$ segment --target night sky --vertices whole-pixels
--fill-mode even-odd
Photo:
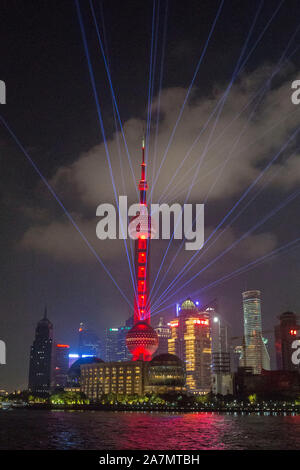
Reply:
[[[300,244],[259,264],[255,268],[201,292],[197,291],[239,268],[300,237],[299,198],[298,193],[300,180],[299,137],[293,133],[300,127],[300,107],[291,103],[291,82],[300,77],[300,21],[298,1],[225,1],[192,86],[189,88],[221,2],[213,0],[162,1],[155,3],[153,53],[155,57],[148,167],[149,188],[157,177],[152,202],[162,202],[183,204],[191,186],[188,202],[205,203],[205,237],[209,236],[256,179],[257,183],[218,230],[216,236],[228,225],[226,230],[185,276],[161,307],[166,308],[165,317],[170,318],[173,303],[190,295],[204,305],[216,298],[220,314],[231,324],[233,335],[241,335],[243,330],[241,292],[246,289],[260,289],[262,293],[262,319],[272,358],[274,354],[272,330],[279,314],[288,309],[300,312]],[[115,201],[75,4],[72,0],[2,1],[0,37],[1,57],[0,79],[6,82],[8,104],[0,105],[0,113],[95,249],[131,302],[133,295],[126,255],[122,241],[101,241],[96,238],[96,208],[101,203]],[[76,347],[78,326],[81,321],[104,337],[104,328],[120,326],[133,312],[69,221],[1,120],[0,126],[1,196],[1,255],[0,337],[7,345],[7,365],[0,367],[0,388],[27,388],[29,353],[36,324],[47,304],[49,318],[53,322],[56,340]],[[153,12],[153,1],[93,0],[94,9],[107,56],[112,82],[136,180],[139,179],[142,135],[146,127]],[[88,0],[81,0],[80,4],[117,192],[128,195],[129,203],[138,202],[121,132],[116,130],[110,88]],[[151,276],[154,281],[169,241],[154,240],[151,249]],[[195,252],[181,250],[166,276],[160,290],[164,290]],[[180,286],[244,235],[243,239],[185,287]],[[180,244],[176,239],[167,254],[156,286],[165,274]],[[242,51],[242,67],[228,91],[236,64]],[[206,123],[228,89],[224,106]],[[254,226],[273,210],[277,212],[254,230]],[[261,177],[261,172],[277,154],[276,160]],[[169,144],[169,150],[158,174],[158,169]],[[173,129],[180,114],[180,120],[173,136]],[[153,325],[159,319],[159,312],[153,319]]]

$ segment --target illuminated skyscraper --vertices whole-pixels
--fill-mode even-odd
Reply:
[[[118,328],[107,328],[106,330],[105,345],[105,360],[106,362],[110,362],[117,361],[118,359]]]
[[[245,367],[251,367],[254,374],[260,374],[263,367],[269,369],[270,360],[267,349],[262,337],[261,306],[261,293],[257,290],[250,291],[242,292],[243,301],[244,323],[244,354],[241,365]]]
[[[47,317],[47,310],[45,307],[44,317],[38,323],[35,332],[35,338],[31,347],[30,355],[29,378],[29,382],[28,389],[36,393],[44,393],[50,391],[51,383],[51,372],[52,352],[53,330],[53,326]]]
[[[66,386],[67,382],[68,373],[69,365],[69,345],[63,344],[56,344],[53,351],[53,358],[52,381],[52,385],[55,389],[55,387],[60,387],[62,388]]]
[[[168,352],[168,340],[171,336],[171,330],[169,325],[165,324],[163,317],[160,317],[158,326],[155,329],[156,332],[158,336],[159,343],[158,348],[156,352],[156,355],[169,353]]]
[[[130,354],[126,345],[126,338],[127,334],[131,327],[125,325],[117,328],[110,328],[106,329],[105,350],[105,361],[108,362],[123,361],[127,361],[131,359],[131,354]]]
[[[220,314],[217,313],[214,308],[205,309],[210,313],[211,325],[212,347],[212,392],[215,394],[225,395],[232,394],[233,390],[233,387],[231,371],[231,363],[229,339],[229,327]]]
[[[149,277],[150,269],[150,257],[151,217],[148,213],[147,206],[146,193],[148,189],[148,185],[146,179],[146,170],[144,141],[143,140],[142,149],[141,178],[139,183],[140,201],[140,214],[130,222],[139,221],[134,230],[136,238],[135,241],[135,281],[134,304],[134,325],[127,334],[126,343],[129,350],[132,355],[133,360],[143,360],[150,361],[158,346],[158,339],[157,334],[150,325]]]
[[[230,358],[229,335],[229,330],[228,326],[223,319],[221,315],[217,313],[213,308],[209,308],[205,310],[210,313],[211,323],[212,349],[212,369],[213,373],[222,374],[227,374],[231,372]]]
[[[118,328],[118,351],[117,355],[118,357],[118,361],[130,361],[132,357],[128,349],[126,344],[126,340],[127,334],[130,329],[130,327],[125,325]]]
[[[86,327],[84,323],[81,322],[79,327],[78,334],[78,352],[79,356],[91,356],[100,357],[102,356],[101,345],[100,340],[97,334],[92,330]]]
[[[184,362],[186,370],[186,384],[189,390],[202,393],[208,393],[211,389],[211,353],[210,316],[208,312],[199,311],[194,303],[188,298],[181,306],[180,312],[178,317],[170,322],[171,332],[171,337],[168,341],[168,352],[178,356]]]

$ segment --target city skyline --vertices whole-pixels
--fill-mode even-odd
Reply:
[[[198,203],[206,199],[206,240],[271,159],[280,151],[299,126],[299,109],[290,100],[292,80],[296,78],[299,65],[296,28],[296,7],[283,5],[277,11],[265,4],[256,18],[259,6],[249,2],[242,13],[235,2],[225,4],[215,24],[214,31],[192,86],[190,95],[164,163],[161,164],[176,122],[221,2],[206,2],[201,10],[193,0],[189,11],[182,5],[160,5],[157,29],[158,51],[152,101],[152,124],[148,155],[150,166],[148,180],[153,190],[153,200],[182,203],[191,187],[190,201]],[[7,8],[7,22],[2,31],[2,42],[10,51],[12,42],[9,24],[14,24],[14,68],[8,51],[3,57],[4,80],[7,88],[7,104],[0,106],[4,118],[76,220],[110,270],[126,296],[132,299],[132,289],[124,248],[119,241],[98,241],[95,234],[97,203],[113,201],[113,190],[105,157],[104,141],[99,132],[97,113],[76,11],[72,2],[65,2],[58,19],[56,5],[21,8],[18,12]],[[96,259],[90,253],[7,131],[6,126],[1,126],[1,142],[5,164],[2,183],[3,229],[1,236],[1,265],[3,285],[0,307],[4,319],[0,335],[7,345],[7,365],[0,367],[0,382],[11,388],[26,387],[28,364],[24,355],[32,343],[32,333],[46,303],[60,342],[72,345],[72,333],[83,320],[95,331],[123,324],[133,313]],[[172,243],[155,287],[164,279],[160,289],[153,297],[153,319],[167,313],[157,311],[161,301],[166,309],[189,296],[197,298],[204,306],[217,297],[223,317],[234,326],[233,336],[243,332],[240,291],[260,289],[263,296],[263,328],[272,331],[278,315],[287,310],[300,312],[299,285],[300,275],[298,246],[271,258],[239,276],[214,285],[216,281],[299,236],[298,199],[294,199],[247,236],[222,258],[207,268],[210,263],[289,197],[298,186],[297,138],[288,145],[241,206],[245,210],[201,259],[182,279],[186,282],[206,268],[177,295],[159,298],[188,262],[191,254],[181,253],[166,275],[180,242],[176,240]],[[147,100],[153,5],[134,2],[126,13],[120,1],[110,8],[105,6],[103,18],[106,25],[106,46],[110,61],[111,75],[136,178],[139,159],[138,147],[148,119]],[[125,192],[120,169],[118,142],[122,145],[122,132],[116,133],[108,82],[90,10],[81,8],[102,108],[108,146],[119,193],[125,193],[133,203],[136,198],[125,147],[121,152]],[[170,182],[228,84],[247,37],[252,30],[244,59],[254,47],[239,77],[233,84],[211,144],[215,145],[205,156],[199,177],[194,182],[191,170],[206,147],[212,127],[199,141],[176,177]],[[216,139],[273,73],[284,52],[284,60],[280,70],[259,103],[254,103],[223,138]],[[154,283],[168,245],[168,241],[154,240],[151,278]],[[215,181],[214,168],[222,168],[223,161],[233,150],[242,160],[233,159]],[[165,55],[161,89],[159,84],[165,17],[167,17]],[[155,152],[155,117],[160,95],[160,107],[157,152]],[[25,68],[21,52],[23,48],[27,63]],[[180,22],[182,16],[187,14],[188,22]],[[100,9],[96,9],[97,18],[102,18]],[[264,39],[255,45],[262,33]],[[35,74],[37,66],[42,74]],[[27,40],[28,29],[32,37]]]
[[[195,318],[207,318],[204,323],[208,322],[209,328],[211,334],[210,357],[211,376],[213,381],[214,374],[232,374],[236,372],[238,367],[252,368],[254,374],[261,374],[261,369],[269,370],[271,365],[265,362],[264,355],[269,353],[270,349],[276,349],[276,363],[272,370],[298,370],[298,365],[292,365],[292,350],[291,345],[297,335],[299,315],[291,312],[284,312],[278,318],[285,319],[283,333],[279,333],[279,325],[274,325],[273,331],[262,331],[261,323],[260,291],[248,291],[242,293],[244,304],[244,334],[236,337],[231,336],[232,326],[226,321],[215,307],[201,306],[198,301],[193,302],[188,298],[178,309],[176,304],[170,323],[161,316],[156,328],[160,342],[155,357],[167,352],[179,356],[184,363],[189,363],[180,344],[176,345],[177,332],[179,323],[188,321],[189,329],[196,322]],[[41,380],[48,383],[42,387],[47,391],[61,385],[55,381],[66,384],[67,369],[79,358],[95,357],[108,362],[125,362],[133,359],[126,346],[126,336],[133,321],[131,316],[123,326],[107,328],[104,335],[98,335],[81,322],[77,331],[79,340],[75,348],[67,344],[56,343],[53,324],[49,321],[45,307],[44,317],[37,323],[35,339],[31,348],[29,374],[29,390],[35,391],[34,374],[40,372]],[[253,337],[251,332],[259,333],[262,340],[262,334],[270,333],[275,334],[274,342],[268,345],[267,349],[264,343],[264,353],[257,342],[255,352],[251,350]],[[234,363],[234,351],[236,347],[242,349],[238,363]],[[196,340],[202,342],[201,337],[203,328],[200,328],[200,337]],[[222,389],[222,380],[217,378],[221,391]],[[245,309],[245,299],[251,303]],[[279,341],[285,341],[285,346],[279,346]],[[48,379],[43,378],[43,374],[48,374]],[[236,346],[236,342],[240,342],[240,346]],[[165,332],[168,327],[170,333]],[[257,298],[259,303],[257,307]]]
[[[99,335],[101,345],[98,350],[103,353],[94,355],[102,359],[122,361],[131,359],[129,353],[123,357],[123,353],[120,350],[120,338],[117,344],[119,358],[113,358],[109,359],[106,355],[107,342],[106,344],[107,334],[106,330],[120,330],[126,329],[126,333],[130,329],[126,325],[131,323],[133,317],[129,316],[121,326],[114,323],[104,330],[95,332],[87,327],[87,331],[91,331],[94,336]],[[55,333],[55,326],[50,320],[51,328],[51,340],[54,346],[58,344],[58,341],[65,341],[65,337],[71,338],[70,344],[66,344],[71,354],[75,354],[80,358],[82,354],[76,337],[84,322],[80,322],[79,329],[75,327],[72,333],[69,331],[64,333],[58,339]],[[276,324],[285,311],[283,311],[274,317],[274,323],[271,330],[261,332],[269,338],[268,351],[271,357],[271,369],[274,370],[278,369],[278,359],[276,359]],[[241,301],[241,315],[239,328],[241,335],[228,338],[229,343],[232,348],[238,337],[242,344],[246,329],[243,316],[244,314],[243,305]],[[160,318],[156,318],[157,323],[154,323],[156,330],[162,317],[166,323],[170,325],[169,320],[174,319],[177,315],[177,307],[178,303],[175,303],[173,307],[166,316],[162,315]],[[11,391],[18,390],[27,389],[27,374],[24,380],[24,386],[16,386],[10,387],[2,383],[3,387]],[[300,316],[297,312],[293,314],[295,319],[294,322],[296,326],[299,320]],[[207,305],[201,306],[198,301],[194,300],[197,305],[197,309],[201,312],[201,307],[207,308]],[[231,331],[235,331],[234,327],[225,320],[225,324],[229,326]],[[48,318],[48,308],[44,307],[44,317]],[[127,335],[125,334],[122,340],[126,349],[127,349],[125,341]],[[240,366],[245,366],[243,360],[240,360]],[[225,316],[217,312],[218,318]],[[43,319],[37,321],[37,325],[43,321]],[[88,351],[90,355],[95,353]],[[28,355],[28,366],[29,364],[29,353]],[[248,367],[252,365],[249,361]],[[25,370],[25,375],[29,372]],[[213,304],[216,300],[214,299]]]
[[[99,337],[81,323],[79,330],[79,340],[77,350],[70,353],[70,346],[66,344],[59,344],[54,341],[53,326],[45,310],[43,318],[37,323],[35,337],[30,353],[30,362],[28,390],[34,394],[55,393],[55,390],[84,391],[89,389],[88,398],[99,400],[103,393],[125,393],[122,371],[127,370],[129,375],[138,369],[138,374],[143,371],[144,380],[139,381],[138,394],[142,395],[144,391],[167,390],[169,385],[163,368],[168,364],[176,375],[173,365],[179,363],[185,377],[184,390],[197,394],[212,393],[216,395],[239,395],[239,384],[245,375],[252,380],[260,380],[256,386],[264,388],[263,381],[274,380],[273,386],[280,387],[280,374],[286,374],[287,380],[295,380],[299,373],[299,367],[292,357],[294,340],[299,337],[298,316],[291,312],[285,312],[280,315],[280,325],[275,325],[276,368],[271,372],[266,346],[262,336],[266,332],[262,330],[260,298],[261,294],[258,290],[242,292],[244,312],[244,335],[234,338],[230,334],[231,328],[214,306],[200,306],[198,301],[193,302],[189,297],[182,303],[176,316],[163,327],[164,322],[161,317],[156,331],[162,341],[152,360],[130,357],[126,351],[126,339],[130,326],[107,329],[105,342],[100,352],[99,345]],[[81,382],[80,363],[96,368],[90,371],[102,371],[95,383],[89,383],[91,378],[85,377],[85,387]],[[103,370],[110,370],[109,384],[105,384]],[[234,360],[234,353],[238,348],[240,351],[238,364]],[[115,378],[119,377],[114,385],[113,377],[117,369],[121,372]],[[181,387],[174,378],[173,386]],[[296,374],[287,378],[291,370]],[[252,351],[253,339],[257,340]],[[132,324],[129,318],[126,324]],[[242,345],[236,347],[236,341]],[[264,344],[264,349],[260,347],[260,343]],[[165,332],[168,324],[169,333]],[[160,347],[167,347],[163,352]],[[156,375],[161,378],[156,382]]]

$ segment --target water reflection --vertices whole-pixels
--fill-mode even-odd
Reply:
[[[300,416],[296,415],[261,413],[250,414],[242,413],[197,412],[193,413],[127,412],[76,411],[40,411],[17,410],[9,412],[0,412],[0,449],[112,449],[175,450],[228,449],[300,449]]]

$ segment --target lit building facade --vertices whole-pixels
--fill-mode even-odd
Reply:
[[[212,342],[212,372],[215,374],[229,374],[231,371],[230,344],[229,335],[229,328],[223,319],[221,315],[216,312],[214,308],[209,308],[206,310],[210,315],[211,332]]]
[[[165,353],[157,355],[147,364],[145,386],[145,392],[156,393],[178,393],[186,391],[185,382],[186,384],[185,369],[183,362],[176,356],[172,354]]]
[[[286,371],[299,370],[299,365],[293,364],[292,359],[292,355],[295,350],[292,347],[293,342],[297,339],[299,339],[300,327],[297,320],[297,315],[292,312],[285,312],[279,316],[280,324],[275,326],[275,343],[276,357],[277,369]]]
[[[118,361],[118,347],[119,329],[117,328],[108,328],[106,329],[105,342],[105,361],[109,362]]]
[[[128,333],[130,329],[130,327],[125,325],[118,328],[118,361],[130,361],[132,358],[132,356],[128,350],[126,343],[127,332]]]
[[[261,294],[259,290],[254,290],[250,291],[242,292],[244,319],[244,348],[243,357],[241,360],[241,366],[246,367],[251,367],[254,374],[260,374],[263,368],[270,369],[270,360],[266,345],[263,340],[262,335],[261,306]]]
[[[89,329],[81,322],[79,327],[78,334],[78,353],[80,357],[90,356],[102,357],[101,344],[100,340],[98,336],[93,330]]]
[[[104,394],[125,395],[142,395],[146,393],[176,393],[185,391],[185,370],[184,365],[178,357],[170,354],[163,354],[155,356],[151,361],[136,361],[114,362],[107,363],[102,361],[95,363],[85,363],[80,365],[80,389],[92,402],[98,402]]]
[[[105,348],[105,359],[107,362],[120,361],[126,361],[131,360],[131,355],[127,348],[126,341],[127,334],[131,328],[127,325],[116,328],[110,328],[106,329]]]
[[[67,382],[69,366],[69,345],[63,344],[57,344],[54,346],[53,357],[52,382],[52,387],[56,388],[57,387],[63,388],[66,386]]]
[[[103,394],[114,394],[129,395],[136,394],[141,395],[144,393],[145,371],[145,363],[142,361],[127,361],[123,362],[118,362],[86,364],[81,365],[81,390],[91,401],[98,401]]]
[[[29,390],[35,393],[49,393],[51,386],[52,347],[53,339],[53,326],[47,317],[47,308],[45,310],[43,319],[38,322],[35,332],[35,338],[31,347],[30,354],[29,377],[29,382],[28,386]]]
[[[168,341],[168,352],[177,356],[182,360],[185,365],[186,373],[186,385],[189,390],[200,393],[208,393],[211,389],[211,360],[212,354],[210,324],[210,316],[208,312],[203,312],[199,311],[194,303],[188,298],[181,306],[180,313],[178,317],[170,322],[171,332],[171,337]]]
[[[105,362],[101,359],[94,356],[90,356],[88,357],[81,357],[75,361],[69,369],[68,371],[67,386],[63,389],[66,391],[80,391],[81,381],[81,366],[85,365],[100,364],[101,364]]]
[[[220,314],[219,314],[212,308],[206,309],[210,312],[211,324],[212,348],[212,393],[216,395],[231,395],[233,392],[233,376],[231,373],[231,358],[230,351],[229,328]]]
[[[156,328],[154,328],[157,334],[158,338],[158,348],[156,352],[156,355],[164,354],[168,353],[168,340],[171,336],[171,329],[169,325],[165,323],[163,317],[160,317],[158,325]]]

